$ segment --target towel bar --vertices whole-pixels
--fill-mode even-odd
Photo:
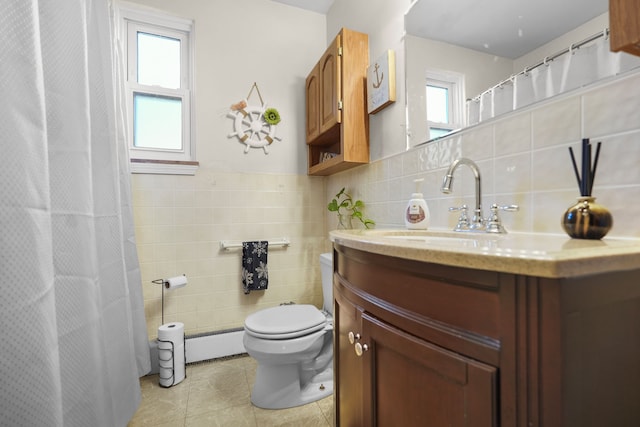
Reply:
[[[242,248],[242,241],[233,241],[221,240],[220,243],[220,248],[223,250],[227,250],[233,248]],[[286,238],[275,240],[268,240],[269,246],[281,246],[288,247],[290,244],[290,239]]]

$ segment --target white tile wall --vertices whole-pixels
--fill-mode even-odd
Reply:
[[[184,321],[186,334],[215,331],[240,327],[248,314],[261,308],[291,301],[321,305],[322,301],[319,262],[319,254],[331,248],[326,238],[325,214],[325,179],[294,175],[241,174],[219,173],[201,168],[195,176],[133,175],[133,198],[137,245],[141,267],[148,332],[152,339],[161,323],[161,286],[150,283],[154,279],[186,274],[190,283],[185,287],[165,294],[165,321]],[[276,239],[288,236],[292,244],[288,249],[269,248],[269,288],[263,292],[243,293],[240,276],[240,250],[220,251],[219,240],[245,240]]]
[[[568,150],[571,145],[580,154],[580,141],[584,137],[603,142],[593,194],[613,215],[614,225],[608,236],[640,238],[640,158],[640,70],[625,76],[582,89],[472,128],[459,134],[359,168],[329,177],[327,184],[327,195],[344,186],[365,202],[367,214],[377,221],[379,228],[404,227],[403,213],[413,187],[413,178],[425,178],[423,191],[431,212],[431,227],[436,228],[454,227],[457,216],[447,211],[448,206],[474,205],[474,183],[472,174],[465,166],[457,171],[453,194],[444,196],[439,190],[442,178],[449,164],[460,156],[469,157],[478,164],[482,173],[483,204],[486,211],[491,203],[519,204],[520,212],[502,214],[506,227],[513,231],[555,233],[563,233],[560,223],[563,213],[575,200],[579,193]],[[328,227],[335,226],[335,219],[328,214]]]

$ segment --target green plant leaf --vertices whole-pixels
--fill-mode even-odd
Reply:
[[[334,199],[327,205],[327,209],[332,212],[337,212],[339,216],[345,217],[356,218],[363,224],[365,228],[371,228],[376,222],[364,217],[362,210],[366,204],[360,200],[354,200],[350,194],[346,192],[346,187],[343,187],[336,195]]]

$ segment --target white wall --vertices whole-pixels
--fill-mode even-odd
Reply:
[[[306,174],[307,157],[305,139],[304,80],[326,47],[326,19],[324,15],[266,0],[217,0],[213,1],[191,0],[134,0],[135,3],[144,4],[186,18],[195,19],[196,71],[196,146],[197,158],[203,168],[213,168],[218,171]],[[283,140],[274,142],[265,156],[263,149],[253,149],[244,154],[245,145],[236,138],[227,138],[233,131],[232,120],[226,116],[231,105],[246,97],[254,81],[258,84],[262,97],[267,104],[278,109],[282,120],[277,127],[277,134]],[[248,103],[259,105],[259,99],[254,91]]]
[[[542,46],[513,61],[513,73],[517,73],[523,71],[525,67],[531,66],[541,61],[546,56],[552,55],[570,46],[570,44],[578,42],[587,38],[598,32],[602,31],[609,26],[609,15],[608,12],[595,18]]]

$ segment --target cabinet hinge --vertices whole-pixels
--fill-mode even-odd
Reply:
[[[338,110],[342,110],[343,108],[343,101],[341,100],[339,101],[338,102]]]
[[[341,45],[338,49],[338,56],[342,56],[343,54],[343,48]]]

